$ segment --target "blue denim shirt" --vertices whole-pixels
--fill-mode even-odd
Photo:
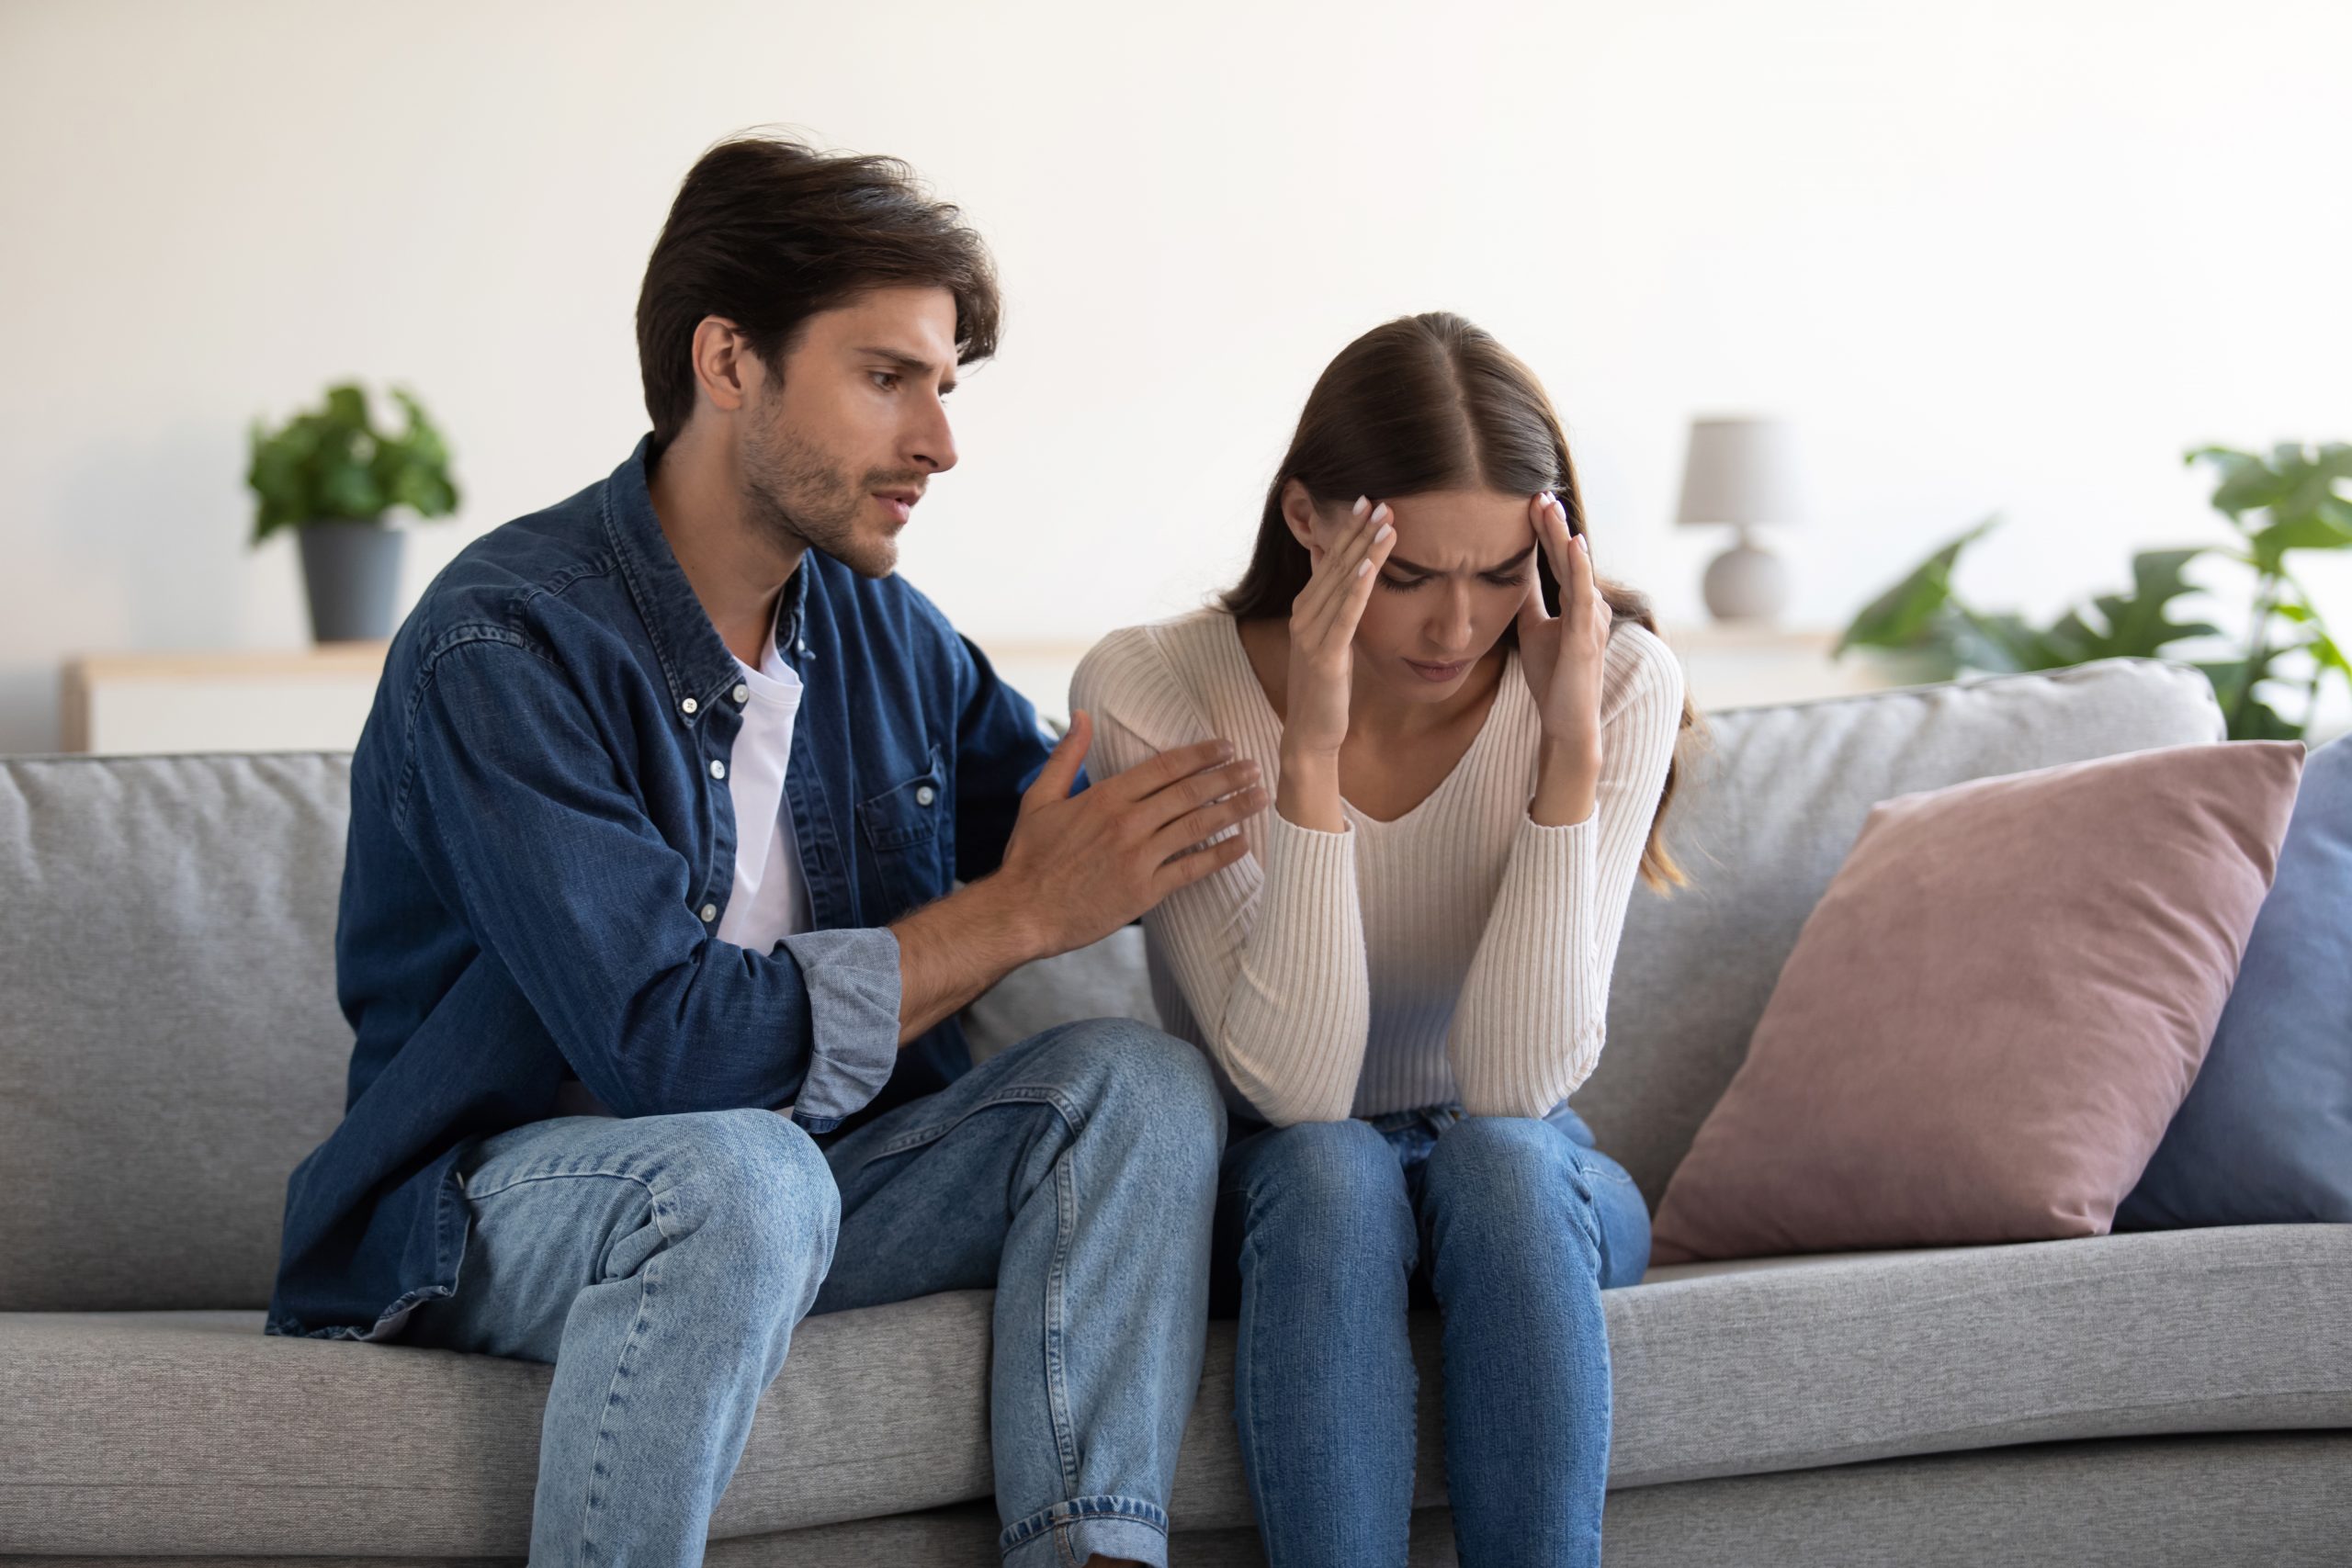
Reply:
[[[866,580],[812,550],[787,583],[778,611],[777,647],[805,682],[786,784],[813,924],[769,953],[732,946],[714,934],[731,891],[738,831],[723,772],[741,724],[738,668],[662,536],[649,495],[650,436],[605,480],[475,541],[439,575],[397,635],[352,765],[352,804],[336,945],[338,999],[356,1032],[342,1124],[291,1176],[269,1333],[369,1339],[394,1334],[415,1304],[452,1292],[468,1228],[458,1164],[481,1138],[552,1114],[560,1084],[573,1075],[621,1117],[786,1104],[816,1134],[942,1088],[971,1065],[954,1019],[899,1049],[899,955],[888,921],[995,867],[1054,738],[923,595],[899,579]]]

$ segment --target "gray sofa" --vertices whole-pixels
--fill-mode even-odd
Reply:
[[[6,761],[0,779],[0,1560],[433,1562],[522,1555],[545,1369],[413,1348],[264,1337],[285,1175],[338,1119],[349,1034],[333,1002],[330,951],[346,805],[343,756],[287,755]],[[1611,1565],[1819,1562],[2286,1563],[2352,1561],[2352,1227],[2307,1224],[1665,1268],[1608,1296],[1616,1422],[1605,1533]],[[1668,900],[1637,891],[1614,985],[1607,1051],[1577,1103],[1652,1203],[1739,1060],[1781,964],[1874,799],[1973,777],[2221,735],[2220,715],[2196,672],[2155,661],[2110,661],[2069,671],[1719,713],[1672,818],[1672,842],[1697,886]],[[719,1563],[994,1562],[986,1416],[988,1297],[969,1292],[806,1322],[714,1520],[711,1561]],[[1232,1325],[1217,1323],[1172,1502],[1179,1560],[1191,1565],[1260,1562],[1230,1421]],[[984,1049],[1061,1017],[1148,1010],[1136,931],[1013,976],[973,1010]],[[1423,1424],[1414,1559],[1453,1562],[1438,1438],[1434,1322],[1419,1322]]]

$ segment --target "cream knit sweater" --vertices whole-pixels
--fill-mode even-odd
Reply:
[[[1527,815],[1535,784],[1540,719],[1514,649],[1484,726],[1456,767],[1423,802],[1393,821],[1376,821],[1342,802],[1349,831],[1330,834],[1294,825],[1271,806],[1242,827],[1251,852],[1231,866],[1171,896],[1144,917],[1152,991],[1165,1028],[1205,1050],[1234,1103],[1279,1126],[1459,1101],[1469,1113],[1542,1117],[1565,1100],[1594,1068],[1603,1040],[1609,981],[1634,878],[1679,733],[1685,682],[1677,658],[1656,635],[1628,620],[1614,625],[1605,660],[1601,708],[1603,757],[1593,816],[1573,826],[1540,827]],[[1218,736],[1261,764],[1271,797],[1279,765],[1281,729],[1228,615],[1213,609],[1114,633],[1088,654],[1074,676],[1069,701],[1096,719],[1089,773],[1102,778],[1171,748]]]

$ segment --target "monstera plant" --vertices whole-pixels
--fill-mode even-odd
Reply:
[[[2352,500],[2337,488],[2352,479],[2352,444],[2334,443],[2309,449],[2298,444],[2278,444],[2267,457],[2219,446],[2192,449],[2184,461],[2210,463],[2220,474],[2211,502],[2238,536],[2233,545],[2144,551],[2133,557],[2131,590],[2100,595],[2039,628],[2013,612],[1982,612],[1963,602],[1951,586],[1953,567],[1962,550],[2000,521],[1989,517],[1947,543],[1859,613],[1838,639],[1836,656],[1856,647],[1900,650],[1942,679],[1964,670],[1996,672],[2055,668],[2113,656],[2162,657],[2174,642],[2222,637],[2221,630],[2202,620],[2175,618],[2176,601],[2207,591],[2186,580],[2188,563],[2205,554],[2224,558],[2244,574],[2250,608],[2242,645],[2224,660],[2188,660],[2211,681],[2233,739],[2301,739],[2328,682],[2352,682],[2352,667],[2289,559],[2298,552],[2352,548]]]

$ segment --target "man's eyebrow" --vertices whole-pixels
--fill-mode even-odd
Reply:
[[[895,365],[903,370],[919,375],[932,374],[935,368],[931,362],[901,351],[877,346],[865,346],[853,351],[859,355],[881,359]],[[944,393],[955,390],[956,383],[952,368],[942,376],[940,390]]]
[[[1532,544],[1514,556],[1490,568],[1482,569],[1480,575],[1495,575],[1512,570],[1526,562],[1534,552],[1535,547]],[[1424,576],[1440,576],[1445,574],[1437,569],[1422,565],[1392,555],[1385,563],[1389,566]]]

